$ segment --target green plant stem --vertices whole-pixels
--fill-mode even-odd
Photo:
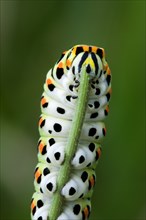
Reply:
[[[62,210],[64,199],[62,195],[61,196],[61,191],[64,185],[66,184],[70,177],[71,169],[71,161],[76,151],[78,144],[82,128],[86,110],[87,102],[88,102],[89,86],[89,76],[84,69],[82,72],[80,82],[77,104],[75,111],[74,117],[73,119],[71,128],[65,149],[65,160],[63,164],[60,169],[57,180],[57,189],[53,196],[53,200],[50,208],[49,215],[49,220],[56,220],[57,218],[60,214]]]

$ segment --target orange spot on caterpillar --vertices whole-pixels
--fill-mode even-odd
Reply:
[[[41,101],[41,105],[43,105],[47,102],[46,98],[42,97]]]
[[[58,68],[63,68],[63,64],[64,63],[60,62],[59,61]]]
[[[38,169],[35,173],[35,179],[37,180],[41,174],[40,170]]]
[[[31,204],[31,210],[33,210],[33,209],[36,205],[34,201],[34,199]]]
[[[105,109],[108,113],[109,111],[109,106],[107,105]]]
[[[91,186],[92,187],[93,187],[95,183],[94,177],[92,176],[91,175],[89,182],[90,180]]]
[[[100,146],[97,150],[98,155],[100,158],[101,154],[101,150]]]
[[[43,120],[42,117],[39,119],[39,124],[38,122],[39,126],[40,126]]]
[[[92,48],[92,52],[95,53],[96,53],[96,52],[98,48],[94,46]]]
[[[66,64],[69,68],[71,64],[71,61],[68,59],[67,61],[66,59]]]
[[[85,51],[89,51],[89,46],[85,46],[87,45],[83,46],[83,50]]]
[[[41,141],[39,145],[39,152],[42,153],[44,146],[45,146],[43,142]]]
[[[51,79],[49,77],[46,82],[47,84],[48,85],[53,84]]]
[[[110,69],[111,68],[107,67],[107,74],[110,75],[111,73]]]
[[[85,216],[85,220],[88,216],[89,214],[89,211],[87,207],[85,207],[83,211]]]

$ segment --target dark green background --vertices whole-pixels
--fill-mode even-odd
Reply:
[[[36,147],[39,136],[37,128],[37,124],[40,113],[39,103],[47,71],[51,68],[59,57],[62,51],[66,50],[77,44],[89,44],[104,47],[106,52],[108,62],[112,71],[113,79],[112,84],[113,90],[112,99],[110,105],[110,113],[106,122],[108,134],[103,142],[103,153],[97,169],[97,181],[92,201],[92,209],[91,220],[145,220],[145,171],[144,131],[145,89],[145,1],[1,1],[1,36],[1,68],[2,72],[1,89],[2,98],[1,145],[1,220],[25,220],[29,219],[29,205],[32,194],[34,190],[33,185],[33,171],[37,161],[37,154]]]

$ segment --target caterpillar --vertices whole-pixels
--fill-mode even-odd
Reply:
[[[70,174],[67,181],[62,188],[60,192],[63,202],[60,212],[56,219],[59,220],[88,220],[91,210],[91,198],[96,179],[95,169],[101,154],[101,141],[107,132],[103,121],[109,113],[109,102],[111,95],[111,71],[105,59],[105,53],[104,49],[96,46],[76,45],[67,51],[63,52],[61,56],[52,69],[48,71],[44,87],[44,91],[41,98],[41,111],[42,113],[39,120],[39,128],[40,138],[38,142],[38,163],[35,169],[34,176],[34,180],[35,192],[32,197],[31,204],[31,220],[45,220],[50,219],[50,212],[54,194],[57,190],[58,184],[58,176],[63,165],[67,157],[66,154],[66,146],[78,100],[81,77],[84,70],[89,77],[89,92],[84,120],[79,140],[76,151],[70,162]]]

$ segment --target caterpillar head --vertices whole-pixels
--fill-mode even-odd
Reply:
[[[79,54],[78,54],[74,60],[72,64],[72,71],[76,72],[75,73],[75,74],[79,74],[79,76],[81,72],[82,74],[82,71],[86,70],[87,74],[89,74],[91,78],[92,79],[97,77],[97,79],[100,75],[101,70],[102,72],[103,66],[101,60],[98,56],[93,53],[83,52]]]
[[[105,58],[104,60],[105,54],[105,53],[103,48],[98,48],[93,46],[77,45],[72,48],[67,52],[65,57],[63,58],[66,59],[66,63],[67,69],[71,68],[73,73],[73,74],[77,75],[81,73],[83,69],[84,67],[88,75],[90,75],[91,79],[94,78],[99,78],[101,74],[101,71],[103,71],[105,63]]]

